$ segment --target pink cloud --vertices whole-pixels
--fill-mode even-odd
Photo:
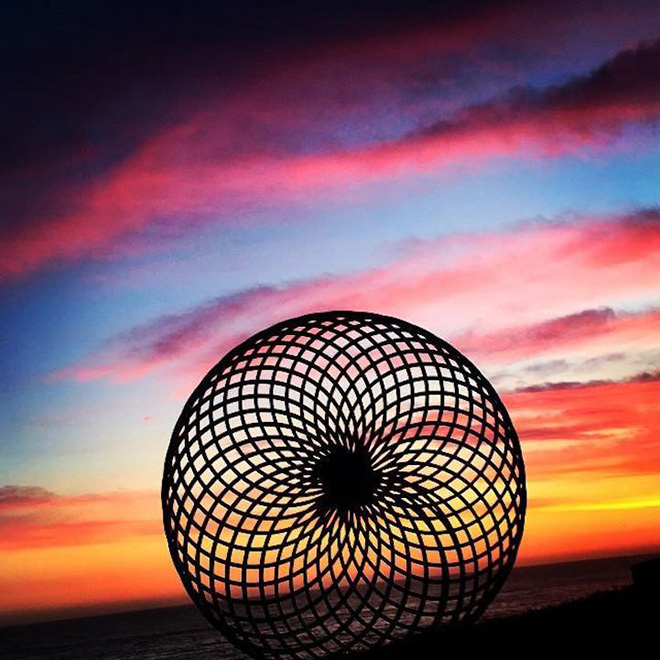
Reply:
[[[256,288],[214,300],[184,313],[166,315],[121,335],[100,353],[53,374],[52,378],[89,379],[91,374],[117,383],[140,378],[159,370],[190,386],[224,353],[257,330],[288,317],[328,309],[362,309],[404,317],[434,331],[486,364],[509,362],[594,343],[595,349],[639,344],[650,345],[659,323],[657,310],[638,316],[592,308],[613,307],[656,296],[660,279],[660,226],[656,210],[610,220],[585,220],[571,224],[538,224],[494,234],[456,236],[418,242],[400,257],[383,266],[355,274],[321,278],[278,287]]]
[[[264,107],[259,96],[233,101],[216,111],[194,112],[176,126],[165,128],[145,142],[114,169],[88,186],[69,191],[43,223],[28,222],[2,243],[3,265],[0,277],[15,277],[50,263],[121,250],[127,238],[153,223],[173,223],[184,227],[195,222],[234,222],[245,210],[261,204],[294,203],[302,199],[322,200],[324,194],[345,194],[374,182],[427,174],[445,166],[479,162],[495,157],[510,156],[535,157],[575,152],[584,148],[609,142],[627,125],[653,122],[660,117],[660,94],[655,83],[660,62],[660,42],[620,53],[588,76],[578,77],[561,86],[537,90],[523,90],[458,112],[453,116],[398,139],[353,147],[337,145],[309,155],[279,146],[248,143],[248,149],[229,148],[242,118],[265,114],[256,125],[285,125],[282,135],[295,135],[300,121],[307,125],[317,112],[297,115],[285,104]]]
[[[505,363],[554,354],[565,357],[573,349],[583,349],[586,345],[590,352],[598,354],[608,349],[625,350],[657,347],[657,340],[660,335],[660,310],[655,309],[639,313],[618,313],[610,308],[604,307],[597,309],[591,309],[527,326],[508,329],[489,334],[475,330],[453,339],[457,346],[476,360],[483,359],[491,363]]]

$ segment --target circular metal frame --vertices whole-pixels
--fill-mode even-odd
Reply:
[[[253,336],[226,355],[206,376],[188,400],[175,427],[165,462],[162,491],[164,525],[171,556],[187,592],[205,616],[237,646],[255,657],[301,659],[330,656],[381,645],[431,627],[476,620],[497,594],[513,566],[523,533],[526,503],[524,462],[516,432],[498,394],[473,364],[445,341],[406,321],[371,313],[340,311],[314,314],[284,321]]]

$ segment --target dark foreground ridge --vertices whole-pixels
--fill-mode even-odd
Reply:
[[[488,657],[494,654],[506,658],[553,657],[556,653],[558,660],[575,657],[579,653],[589,653],[585,658],[592,658],[594,653],[602,653],[608,658],[614,649],[649,649],[643,657],[657,657],[660,639],[660,613],[657,602],[652,607],[641,604],[633,586],[616,590],[597,593],[585,599],[529,612],[521,615],[486,621],[479,624],[424,634],[403,643],[353,656],[357,660],[416,660],[455,657],[471,658]]]
[[[602,653],[604,657],[613,657],[614,651],[621,651],[624,657],[634,657],[633,652],[641,652],[639,657],[648,658],[657,657],[660,652],[660,557],[632,566],[633,585],[614,590],[599,592],[583,599],[504,618],[483,621],[473,626],[464,626],[425,633],[403,643],[395,643],[383,648],[354,655],[355,660],[416,660],[446,657],[483,658],[495,655],[505,658],[529,658],[540,656],[559,659],[578,657],[593,658]]]

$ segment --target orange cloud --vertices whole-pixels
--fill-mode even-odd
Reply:
[[[610,476],[660,474],[660,448],[657,442],[657,432],[660,427],[660,378],[651,376],[647,379],[623,383],[606,383],[566,386],[562,385],[505,394],[503,398],[524,444],[526,459],[530,476],[540,478],[547,474],[566,475],[580,473],[595,475],[603,480],[603,494],[599,501],[608,499],[607,483]],[[660,496],[660,484],[656,494]]]
[[[136,536],[159,536],[162,532],[162,527],[158,522],[160,500],[157,493],[127,491],[69,496],[57,495],[42,488],[8,485],[0,488],[0,551],[31,549],[39,547],[68,547],[113,542]]]

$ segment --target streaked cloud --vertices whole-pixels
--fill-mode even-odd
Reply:
[[[60,495],[36,486],[6,485],[0,488],[0,553],[25,549],[64,547],[120,542],[133,537],[159,535],[163,532],[159,521],[159,497],[156,492],[140,491],[125,491]]]
[[[196,379],[225,352],[254,331],[284,318],[325,309],[364,309],[408,318],[448,339],[487,366],[577,352],[589,358],[619,349],[636,350],[653,347],[659,322],[655,308],[635,314],[611,310],[632,300],[655,300],[660,276],[660,227],[657,210],[651,209],[612,219],[586,219],[572,223],[537,223],[494,234],[456,236],[409,244],[402,255],[382,267],[350,275],[321,278],[280,287],[260,287],[213,300],[185,312],[166,315],[124,333],[100,353],[51,375],[55,379],[91,380],[101,378],[119,382],[136,379],[163,368],[174,379]]]
[[[569,472],[595,472],[605,475],[624,473],[637,474],[652,474],[660,470],[660,455],[656,446],[655,431],[660,420],[660,380],[657,375],[623,382],[608,382],[577,384],[558,384],[545,388],[537,388],[504,394],[504,399],[512,415],[524,444],[530,471],[538,477],[549,472],[557,475]]]
[[[589,75],[574,77],[564,84],[543,88],[519,88],[500,98],[465,108],[394,139],[381,139],[365,146],[337,145],[335,140],[306,154],[271,137],[248,149],[231,147],[239,120],[251,115],[259,99],[241,99],[234,108],[230,101],[222,111],[195,112],[144,140],[121,161],[89,184],[77,184],[38,221],[29,217],[3,241],[3,265],[0,275],[5,278],[26,274],[52,262],[99,256],[136,248],[127,238],[153,225],[176,225],[184,232],[201,222],[237,223],[252,208],[268,205],[294,204],[313,198],[316,204],[341,194],[350,196],[357,189],[382,181],[427,175],[449,165],[478,164],[495,157],[541,157],[582,152],[584,148],[608,144],[628,126],[647,126],[660,118],[660,96],[654,83],[660,66],[660,41],[619,53]],[[260,110],[259,125],[285,124],[284,136],[296,134],[298,119],[290,126],[290,108],[286,106]],[[315,117],[315,109],[306,106],[306,112]]]

